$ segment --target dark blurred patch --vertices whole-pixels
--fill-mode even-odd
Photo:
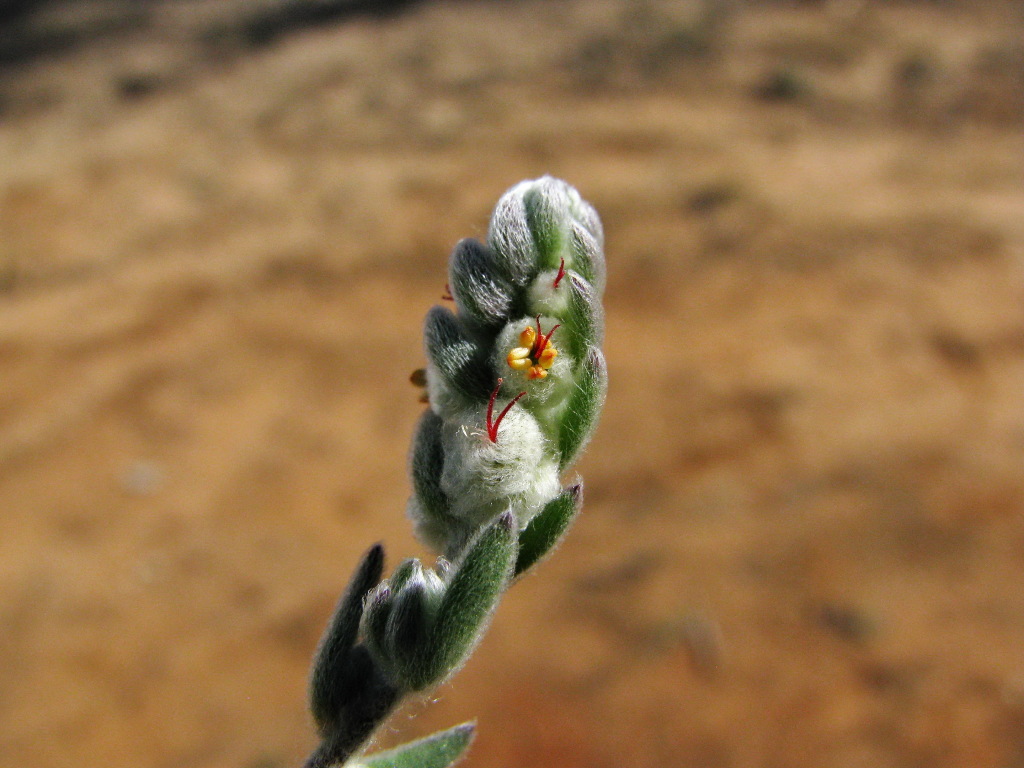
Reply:
[[[302,659],[307,658],[310,648],[314,647],[321,633],[321,615],[307,605],[295,608],[285,613],[269,618],[264,624],[262,630],[274,643],[278,644],[288,652]]]
[[[645,550],[634,553],[626,559],[603,570],[597,570],[579,578],[577,582],[580,589],[588,591],[605,591],[633,586],[646,580],[663,566],[665,558],[661,551]]]
[[[858,607],[846,604],[833,602],[826,602],[821,604],[813,606],[809,609],[809,614],[812,621],[841,639],[856,643],[862,643],[870,639],[877,631],[876,621],[869,615]]]
[[[19,282],[19,274],[16,262],[13,257],[5,255],[0,260],[0,296],[11,293],[15,290]],[[0,110],[0,116],[2,116],[2,110]]]
[[[933,129],[949,129],[968,122],[1002,127],[1017,126],[1024,117],[1024,44],[1013,36],[979,47],[971,58],[963,61],[944,59],[936,52],[924,50],[910,52],[896,62],[893,68],[891,94],[893,116],[902,124]]]
[[[905,665],[898,665],[875,660],[866,660],[860,666],[858,672],[865,685],[871,689],[884,693],[908,695],[916,686],[926,670],[919,668],[911,668]]]
[[[1017,126],[1024,117],[1024,44],[1018,36],[984,48],[977,53],[971,69],[969,83],[965,97],[965,109],[969,117],[977,121],[1004,126]]]
[[[158,74],[137,72],[125,74],[116,79],[115,87],[118,93],[125,101],[134,101],[150,95],[158,91],[164,84],[162,79]]]
[[[151,0],[147,2],[84,2],[80,0],[7,0],[0,8],[0,66],[10,65],[71,50],[88,43],[109,39],[154,26],[154,13],[162,6],[173,4],[174,0]],[[227,44],[258,47],[269,44],[288,33],[357,16],[387,17],[416,4],[422,0],[270,0],[243,5],[234,13],[193,31],[197,38],[214,51]],[[128,98],[150,93],[148,81],[128,84],[119,91]]]
[[[12,9],[0,11],[0,66],[10,65],[42,56],[64,52],[85,43],[142,26],[148,16],[147,3],[117,3],[55,2],[51,0],[15,0]]]
[[[765,102],[795,102],[803,99],[810,95],[811,89],[809,82],[803,74],[794,68],[790,67],[781,67],[770,71],[761,78],[753,87],[752,92],[755,97]]]
[[[932,348],[939,357],[951,366],[958,369],[971,369],[977,367],[981,360],[981,350],[978,344],[956,332],[948,329],[935,329],[929,337],[929,341]]]
[[[288,32],[313,27],[355,15],[368,15],[378,17],[387,17],[415,4],[422,0],[284,0],[280,2],[262,5],[240,24],[240,34],[244,42],[255,47],[269,44]]]
[[[614,26],[591,35],[566,59],[565,68],[577,85],[589,88],[616,86],[624,87],[657,82],[676,74],[694,71],[694,66],[711,60],[721,47],[730,12],[728,4],[717,0],[709,0],[676,6],[645,1],[630,4]]]
[[[43,4],[43,0],[3,0],[0,4],[0,25],[5,25],[18,19],[34,8]]]
[[[922,125],[935,121],[936,114],[943,109],[938,105],[941,80],[941,66],[933,54],[919,50],[908,53],[894,64],[892,75],[892,114],[897,121],[906,125]]]
[[[245,764],[244,768],[283,768],[288,762],[279,756],[269,755],[262,755],[257,757],[252,758],[249,762]]]
[[[289,253],[270,257],[263,266],[258,281],[263,288],[286,285],[297,285],[309,290],[330,289],[344,285],[348,276],[345,271],[327,261],[321,255],[309,253]]]
[[[740,187],[738,183],[731,181],[712,181],[693,190],[686,199],[685,204],[686,209],[697,215],[706,215],[711,214],[735,202],[740,196]]]
[[[669,636],[670,639],[677,639],[686,649],[691,667],[694,672],[706,677],[710,677],[718,673],[722,666],[723,648],[722,631],[718,623],[711,618],[698,614],[691,613],[684,616],[674,626],[674,633]]]
[[[912,90],[923,86],[935,80],[936,70],[936,64],[927,53],[918,51],[907,55],[894,66],[894,79],[899,87]]]

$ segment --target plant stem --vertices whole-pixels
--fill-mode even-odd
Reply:
[[[397,689],[392,689],[385,694],[380,691],[373,705],[356,718],[350,718],[345,731],[327,735],[303,764],[303,768],[329,768],[329,766],[342,766],[366,744],[374,733],[387,719],[395,709],[402,695]]]

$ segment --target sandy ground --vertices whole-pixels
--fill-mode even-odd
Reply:
[[[361,551],[381,539],[396,558],[424,553],[403,517],[407,441],[421,407],[407,375],[421,364],[419,322],[443,291],[446,254],[461,236],[482,236],[494,201],[513,182],[551,172],[574,183],[604,216],[609,264],[607,343],[611,388],[604,420],[584,462],[587,508],[561,551],[508,595],[483,646],[454,682],[397,717],[385,743],[477,717],[481,733],[466,764],[472,768],[777,768],[1019,768],[1024,765],[1024,26],[1015,2],[826,3],[476,2],[422,4],[394,18],[358,18],[247,42],[224,25],[232,6],[199,1],[154,7],[146,24],[102,26],[95,41],[5,67],[0,81],[0,767],[274,768],[297,765],[314,741],[304,697],[308,662],[331,606]]]

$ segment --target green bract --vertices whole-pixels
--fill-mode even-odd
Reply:
[[[430,689],[451,676],[469,657],[507,586],[550,552],[564,534],[582,505],[582,483],[563,489],[560,477],[577,458],[594,429],[607,389],[607,374],[601,346],[603,331],[602,294],[605,282],[602,227],[595,210],[566,182],[547,177],[514,185],[497,203],[485,243],[465,239],[456,245],[449,264],[448,284],[456,311],[436,306],[428,312],[424,329],[428,409],[416,428],[409,462],[413,493],[407,509],[419,537],[444,555],[431,570],[414,558],[402,562],[383,582],[383,550],[378,544],[365,555],[323,638],[312,672],[311,705],[323,741],[307,762],[307,768],[342,764],[357,752],[406,693]],[[449,764],[469,740],[462,736],[422,742],[361,760],[358,765],[405,765],[421,759],[440,768]]]

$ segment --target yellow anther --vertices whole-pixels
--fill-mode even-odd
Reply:
[[[547,370],[539,366],[535,365],[530,368],[527,374],[527,378],[531,380],[541,379],[545,378],[548,374]]]
[[[545,369],[548,369],[552,367],[555,358],[558,354],[558,351],[549,343],[541,353],[537,362],[538,365]]]
[[[526,370],[534,364],[530,357],[530,349],[526,347],[517,347],[510,351],[507,357],[507,362],[509,366],[516,370]]]
[[[525,347],[529,351],[533,346],[537,338],[537,331],[531,326],[527,326],[521,333],[519,339],[521,347]]]

